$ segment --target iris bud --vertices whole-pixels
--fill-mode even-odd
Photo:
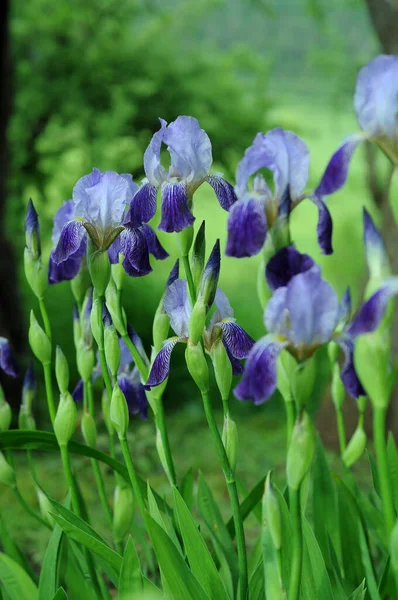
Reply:
[[[304,478],[310,469],[315,449],[315,431],[311,419],[305,411],[301,419],[297,420],[293,430],[287,457],[287,464],[286,468],[288,485],[294,490],[298,490]]]
[[[390,392],[390,384],[388,364],[389,364],[389,351],[384,342],[383,335],[377,330],[371,333],[359,336],[355,342],[354,359],[355,368],[358,374],[359,378],[367,393],[373,405],[382,408],[388,407]]]
[[[112,376],[116,379],[120,363],[121,354],[119,340],[115,327],[112,324],[105,327],[104,336],[104,345],[106,360],[108,366],[111,372]]]
[[[110,419],[110,402],[107,391],[108,390],[104,389],[102,394],[101,401],[101,409],[104,420],[105,425],[109,434],[111,435],[112,434],[114,430]]]
[[[390,549],[391,563],[392,567],[395,572],[398,572],[398,521],[397,521],[392,531],[390,542]]]
[[[22,404],[21,405],[18,417],[18,425],[19,429],[31,430],[32,431],[36,430],[36,423],[30,409],[26,405]]]
[[[164,340],[166,340],[168,336],[170,324],[170,319],[168,315],[163,308],[163,298],[156,312],[153,323],[153,345],[156,351],[156,353],[159,352],[163,345]]]
[[[119,262],[111,265],[111,271],[113,280],[115,283],[117,290],[121,291],[123,289],[123,285],[125,276],[125,271],[122,263],[123,261],[123,257],[124,256],[119,253]]]
[[[95,364],[95,354],[93,348],[87,348],[84,343],[80,342],[77,348],[76,358],[78,371],[80,375],[84,382],[88,381],[91,377]]]
[[[45,332],[39,324],[32,309],[30,316],[29,341],[32,350],[37,359],[43,364],[48,364],[51,360],[51,343],[48,337]]]
[[[56,350],[55,370],[56,378],[59,390],[61,394],[67,393],[69,386],[69,369],[68,364],[66,358],[59,345],[57,345]]]
[[[26,278],[33,292],[37,298],[41,299],[43,298],[48,286],[48,276],[47,269],[43,265],[40,258],[36,258],[29,250],[28,248],[25,248],[24,255],[24,269]]]
[[[210,255],[203,273],[201,284],[198,296],[201,300],[209,309],[213,304],[217,288],[220,271],[220,264],[221,260],[220,251],[220,241],[217,240]]]
[[[10,426],[12,417],[12,413],[10,405],[4,400],[0,400],[0,432],[4,432],[8,430]]]
[[[280,550],[282,546],[282,523],[280,507],[278,499],[271,481],[270,473],[268,473],[266,480],[263,498],[263,508],[262,513],[270,532],[273,544],[276,550]]]
[[[71,287],[73,295],[79,306],[83,302],[87,291],[90,286],[90,276],[87,264],[85,260],[82,260],[81,266],[79,271],[77,275],[71,280]]]
[[[127,320],[124,311],[120,306],[119,301],[117,295],[117,290],[114,282],[111,280],[108,285],[105,295],[106,301],[106,305],[108,309],[112,319],[114,325],[120,336],[124,337],[127,333]]]
[[[211,357],[213,364],[217,386],[218,386],[222,400],[227,400],[229,396],[232,383],[232,366],[224,345],[221,339],[218,339],[213,345],[211,349]]]
[[[177,242],[180,249],[180,254],[183,256],[188,256],[192,245],[194,233],[194,229],[192,225],[177,233]]]
[[[350,440],[346,448],[343,453],[342,458],[345,465],[349,468],[359,460],[363,453],[366,447],[367,438],[362,426],[358,426]]]
[[[287,350],[283,350],[280,356],[280,360],[277,361],[277,387],[285,402],[294,402],[292,394],[292,383],[295,372],[297,368],[297,361]]]
[[[40,259],[41,253],[40,226],[39,225],[38,215],[33,203],[31,197],[28,202],[27,210],[25,220],[25,236],[26,246],[34,259]]]
[[[207,308],[202,299],[198,298],[193,308],[189,321],[189,338],[192,344],[197,344],[201,338],[205,327],[205,322],[206,318]]]
[[[338,356],[339,352],[339,346],[334,342],[330,342],[327,347],[328,355],[330,363],[332,367],[337,361]]]
[[[15,488],[16,484],[16,481],[14,469],[10,465],[5,458],[2,452],[0,452],[0,482],[10,488]]]
[[[224,416],[224,422],[222,435],[222,439],[231,469],[231,470],[234,475],[236,468],[237,461],[238,439],[238,433],[236,423],[231,419],[229,415]]]
[[[111,272],[111,266],[107,252],[102,250],[97,250],[88,255],[88,267],[91,279],[92,282],[98,296],[103,297],[110,280]]]
[[[112,397],[110,405],[110,420],[120,439],[124,439],[127,433],[129,421],[129,416],[127,404],[126,399],[118,384],[116,383],[113,389]]]
[[[196,235],[191,256],[190,265],[194,283],[196,288],[198,288],[202,274],[204,266],[205,260],[206,242],[205,237],[205,221],[203,221]]]
[[[113,529],[113,535],[116,542],[121,542],[128,532],[132,522],[134,511],[134,500],[132,488],[128,485],[122,482],[120,485],[116,485],[114,493]]]
[[[75,431],[77,422],[77,412],[75,403],[70,393],[66,393],[61,395],[60,401],[54,422],[54,432],[58,442],[59,446],[67,445]]]
[[[77,349],[77,347],[81,337],[81,327],[79,315],[77,306],[75,305],[74,304],[73,311],[73,334],[74,344]]]
[[[292,381],[292,387],[293,397],[298,405],[301,407],[305,406],[312,393],[314,387],[316,374],[316,366],[315,357],[313,356],[303,363],[299,364],[295,370]]]
[[[93,301],[92,308],[90,314],[90,321],[92,334],[95,340],[100,351],[103,351],[104,347],[102,331],[101,322],[102,324],[102,301],[97,298]]]
[[[171,476],[169,471],[163,444],[162,438],[159,429],[157,429],[156,432],[156,447],[161,464],[163,469],[169,480],[171,480]]]
[[[47,496],[44,494],[40,488],[36,487],[36,491],[40,510],[42,516],[49,524],[52,528],[54,525],[54,520],[50,513],[54,511],[54,508],[51,503]]]
[[[339,366],[336,362],[333,367],[332,383],[331,388],[332,399],[335,406],[337,410],[341,410],[344,402],[345,396],[345,388],[340,376],[340,370]]]
[[[96,440],[97,436],[96,425],[93,416],[88,412],[84,410],[81,423],[81,427],[84,439],[87,445],[93,448],[97,447],[96,446]]]
[[[188,370],[192,378],[199,389],[203,393],[207,393],[209,389],[209,372],[206,359],[201,346],[199,345],[195,345],[188,341],[185,353],[185,357]]]

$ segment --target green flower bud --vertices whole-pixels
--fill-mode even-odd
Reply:
[[[32,350],[37,359],[43,364],[48,364],[51,360],[51,343],[45,332],[41,327],[38,322],[32,309],[30,316],[29,341]]]
[[[391,565],[394,571],[394,572],[398,572],[398,521],[397,521],[392,531],[390,542],[390,547]]]
[[[156,353],[159,352],[168,336],[170,325],[170,319],[168,315],[163,308],[163,297],[161,302],[155,314],[152,331],[153,333],[153,345],[155,349]]]
[[[112,423],[110,419],[110,402],[107,391],[105,388],[102,393],[101,402],[101,406],[102,414],[104,419],[105,425],[109,434],[111,435],[114,431]]]
[[[355,368],[361,382],[368,394],[373,405],[382,408],[387,407],[390,395],[389,364],[389,348],[386,347],[383,335],[378,331],[359,336],[355,342],[354,359]]]
[[[185,357],[188,370],[192,378],[201,392],[203,393],[207,393],[209,389],[209,372],[206,359],[201,346],[199,345],[195,345],[188,341],[187,347],[185,353]]]
[[[237,461],[238,439],[238,433],[236,423],[231,419],[229,415],[224,416],[224,422],[222,435],[222,439],[232,472],[235,473]]]
[[[54,423],[54,432],[58,442],[59,446],[67,445],[75,431],[77,422],[77,412],[75,403],[70,393],[66,393],[61,395]]]
[[[196,288],[198,288],[202,275],[205,262],[206,245],[205,234],[205,221],[203,221],[196,235],[191,256],[190,265],[194,283]]]
[[[42,491],[39,487],[36,487],[36,492],[38,500],[41,515],[49,524],[52,528],[54,525],[54,520],[50,513],[54,511],[54,508],[48,498]]]
[[[36,423],[34,418],[29,407],[23,404],[21,405],[18,417],[18,425],[19,429],[31,430],[32,431],[36,430]]]
[[[272,484],[270,473],[268,473],[266,480],[264,493],[262,503],[262,510],[263,518],[268,526],[273,544],[276,550],[280,550],[282,546],[282,523],[280,505]]]
[[[42,299],[48,287],[48,274],[47,270],[42,263],[41,258],[35,258],[28,248],[25,248],[24,253],[24,266],[26,278],[33,292],[37,298]]]
[[[334,363],[333,370],[331,390],[332,398],[334,404],[337,410],[341,410],[344,402],[345,396],[345,388],[340,376],[340,368],[338,363]]]
[[[0,401],[0,432],[4,432],[8,430],[10,426],[12,418],[12,413],[10,405],[4,400]]]
[[[358,426],[350,440],[346,448],[343,453],[342,458],[345,465],[349,468],[359,460],[363,453],[366,447],[367,438],[362,426]]]
[[[71,281],[71,287],[73,295],[79,306],[83,302],[87,291],[90,286],[91,282],[87,264],[85,258],[81,264],[80,269],[78,273]]]
[[[310,469],[315,449],[315,431],[311,420],[308,414],[304,412],[301,419],[297,420],[294,427],[287,457],[287,464],[286,468],[288,485],[294,490],[298,490],[304,478]]]
[[[161,464],[164,471],[169,480],[171,480],[171,476],[169,471],[167,462],[163,443],[161,435],[159,429],[156,429],[156,447]]]
[[[214,246],[204,269],[199,292],[198,297],[202,301],[204,305],[210,308],[213,303],[217,289],[220,271],[221,258],[220,251],[220,242],[218,238]]]
[[[113,280],[111,280],[108,285],[105,296],[106,300],[106,305],[108,309],[112,319],[113,324],[121,337],[125,336],[127,333],[127,321],[126,316],[123,309],[121,309],[117,295],[117,290],[115,284]]]
[[[192,245],[194,234],[194,230],[193,226],[189,226],[181,231],[182,232],[177,233],[177,241],[180,251],[181,256],[188,256]]]
[[[202,299],[198,298],[193,308],[189,321],[189,338],[192,343],[197,345],[202,336],[203,332],[205,328],[205,322],[206,318],[207,308]]]
[[[110,407],[110,419],[112,424],[118,435],[118,437],[122,439],[126,437],[129,421],[129,416],[127,404],[126,399],[118,384],[116,383],[113,389],[112,397]]]
[[[121,353],[120,348],[119,339],[114,325],[106,325],[104,333],[104,345],[106,360],[108,366],[111,372],[112,376],[116,379],[118,370],[119,369]]]
[[[123,285],[125,277],[125,271],[122,263],[124,258],[123,254],[119,254],[119,262],[111,265],[111,271],[113,280],[115,283],[117,290],[121,291],[123,289]]]
[[[293,376],[292,383],[293,398],[294,398],[299,407],[305,406],[313,391],[315,382],[316,372],[316,360],[314,356],[304,362],[299,364],[298,364]]]
[[[81,422],[81,427],[84,439],[87,445],[93,448],[97,447],[96,446],[96,442],[97,434],[95,421],[92,415],[88,412],[84,411]]]
[[[88,267],[92,283],[96,292],[99,297],[103,297],[106,289],[110,280],[111,272],[111,267],[107,251],[103,250],[97,250],[88,255]]]
[[[211,357],[213,364],[215,374],[216,382],[220,392],[221,398],[226,401],[229,397],[232,383],[232,366],[224,345],[222,339],[218,339],[213,345],[211,349]]]
[[[59,345],[57,345],[56,350],[55,370],[58,387],[61,394],[67,393],[69,386],[69,369],[67,360]]]
[[[15,488],[16,484],[16,481],[14,469],[10,465],[5,458],[2,452],[0,452],[0,482],[10,488]]]
[[[77,348],[76,358],[78,371],[80,375],[84,382],[90,380],[95,364],[95,354],[93,348],[87,348],[81,341]]]
[[[90,315],[90,321],[92,334],[101,352],[104,348],[102,330],[101,322],[102,324],[102,301],[97,298],[93,300],[92,307]]]
[[[116,485],[114,493],[113,529],[113,535],[116,542],[121,542],[129,531],[132,521],[134,513],[134,500],[132,488],[124,483],[120,485]]]

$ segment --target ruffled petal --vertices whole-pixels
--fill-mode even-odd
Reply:
[[[234,357],[238,359],[248,358],[247,357],[255,343],[254,341],[245,330],[236,323],[231,321],[226,322],[221,322],[220,325],[224,335],[223,339],[226,346]]]
[[[210,175],[205,179],[212,187],[221,206],[224,210],[228,211],[237,199],[233,186],[222,177],[218,175]]]
[[[187,291],[187,284],[185,280],[178,279],[167,288],[164,300],[164,308],[170,318],[170,324],[172,328],[179,337],[184,338],[188,336],[188,326],[192,310]]]
[[[318,217],[317,232],[318,242],[320,247],[323,254],[328,255],[333,253],[332,242],[333,224],[331,216],[329,211],[326,205],[320,197],[314,196],[311,199],[318,208]]]
[[[152,270],[149,260],[148,244],[144,235],[139,229],[125,229],[120,236],[120,250],[124,255],[123,266],[127,273],[133,277],[144,276],[151,272]]]
[[[163,348],[158,353],[152,365],[148,380],[145,385],[146,390],[161,384],[169,376],[171,355],[174,348],[178,342],[183,341],[179,337],[170,338],[165,342]]]
[[[244,374],[240,382],[234,391],[235,396],[240,400],[252,400],[256,405],[264,403],[268,399],[276,389],[277,381],[277,371],[276,362],[280,353],[288,343],[276,341],[274,336],[267,335],[256,343],[253,347],[247,359],[245,366]]]
[[[117,173],[112,171],[107,171],[101,174],[100,181],[91,187],[87,187],[85,191],[90,200],[90,212],[83,214],[79,214],[77,205],[75,210],[77,216],[81,216],[91,222],[100,227],[104,231],[121,225],[122,224],[125,211],[131,199],[129,182],[123,177]]]
[[[228,220],[228,237],[226,251],[226,255],[239,258],[252,256],[259,253],[264,244],[267,232],[267,224],[265,212],[264,200],[258,198],[248,197],[237,202],[231,207]]]
[[[147,182],[140,188],[134,196],[131,201],[129,210],[125,220],[125,224],[133,228],[137,228],[143,224],[149,222],[154,216],[156,212],[156,200],[158,188]]]
[[[189,209],[186,183],[182,181],[177,183],[164,183],[162,186],[162,200],[161,211],[162,217],[158,229],[165,231],[169,233],[175,232],[179,232],[193,224],[195,218]]]
[[[82,243],[86,235],[86,231],[82,222],[78,221],[69,221],[63,228],[56,247],[52,253],[53,260],[57,265],[66,260],[77,252],[81,250]]]
[[[350,161],[355,150],[362,141],[366,138],[362,135],[355,135],[349,137],[337,150],[332,156],[327,166],[319,184],[315,191],[314,195],[319,198],[323,196],[332,194],[339,190],[345,183],[347,178]]]
[[[81,257],[75,258],[75,255],[73,255],[69,258],[59,264],[56,264],[53,258],[53,254],[51,254],[49,259],[48,272],[48,280],[50,284],[54,284],[59,283],[63,281],[68,281],[73,279],[77,275],[80,270],[82,258]]]
[[[234,376],[238,376],[242,374],[244,371],[244,367],[242,363],[236,358],[232,355],[227,345],[226,344],[224,339],[223,338],[223,343],[225,348],[232,367],[232,373]]]
[[[343,335],[335,337],[334,340],[342,349],[345,355],[345,361],[342,367],[340,375],[346,389],[351,396],[356,399],[360,396],[367,395],[357,375],[354,364],[354,342],[350,337]]]
[[[19,369],[10,345],[7,339],[3,337],[0,337],[0,368],[8,375],[15,378],[19,375]]]
[[[300,253],[294,246],[289,246],[281,249],[269,260],[266,266],[265,273],[268,285],[271,290],[274,291],[279,288],[286,286],[293,277],[308,270],[313,267],[315,263],[309,255]]]
[[[155,133],[152,138],[144,154],[144,167],[145,173],[150,183],[155,187],[159,187],[164,180],[166,179],[167,175],[165,170],[160,163],[160,155],[161,145],[164,139],[167,124],[165,120],[159,118],[161,125],[160,130]]]
[[[64,225],[75,218],[75,205],[72,199],[64,202],[62,206],[58,210],[55,215],[53,220],[52,241],[54,247],[56,246],[60,237]]]
[[[169,255],[167,251],[163,247],[159,241],[154,231],[150,226],[145,224],[140,228],[147,242],[148,248],[149,253],[153,255],[157,260],[162,260],[166,259]]]
[[[391,277],[385,284],[364,303],[359,310],[350,325],[347,327],[346,332],[353,338],[363,334],[369,333],[377,329],[383,318],[389,302],[392,298],[398,294],[398,277]]]

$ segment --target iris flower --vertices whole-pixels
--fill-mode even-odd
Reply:
[[[241,400],[253,400],[255,404],[261,404],[269,398],[276,388],[277,382],[277,359],[282,350],[286,349],[300,362],[310,358],[318,348],[334,340],[345,352],[345,362],[341,371],[341,378],[347,390],[352,397],[356,398],[365,393],[355,371],[353,359],[355,338],[360,335],[374,331],[380,323],[390,299],[398,293],[398,278],[394,277],[385,280],[381,286],[361,307],[354,318],[350,321],[350,299],[347,293],[340,303],[332,286],[321,277],[320,269],[308,255],[301,254],[293,247],[288,247],[279,251],[269,262],[266,269],[267,282],[273,294],[264,312],[264,322],[268,334],[259,340],[253,347],[247,359],[242,379],[235,389],[235,396]]]
[[[0,337],[0,369],[4,371],[8,375],[15,378],[19,375],[19,370],[12,350],[8,340],[4,337]]]
[[[144,154],[144,167],[146,176],[139,191],[134,197],[131,207],[131,222],[133,226],[150,221],[156,212],[156,198],[158,190],[161,189],[161,220],[158,229],[168,232],[179,232],[191,225],[195,219],[191,211],[193,194],[203,182],[207,181],[212,187],[222,208],[228,210],[236,199],[233,187],[219,174],[209,174],[212,163],[212,151],[210,139],[195,118],[187,116],[179,116],[176,120],[168,124],[165,120],[160,119],[161,127],[153,136]],[[166,145],[170,155],[171,165],[167,171],[162,165],[160,156],[162,143]]]
[[[148,274],[152,270],[149,261],[149,252],[159,259],[165,259],[168,255],[159,242],[153,230],[143,221],[135,221],[133,226],[130,211],[130,204],[138,188],[131,175],[126,174],[120,175],[111,171],[102,172],[95,168],[92,173],[79,179],[73,190],[73,199],[67,202],[59,209],[54,220],[53,240],[54,246],[50,260],[49,278],[52,283],[66,279],[71,279],[77,274],[87,241],[87,233],[97,250],[108,251],[111,263],[119,261],[119,253],[124,255],[123,265],[127,273],[132,276],[140,276]]]

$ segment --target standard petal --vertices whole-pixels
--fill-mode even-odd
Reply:
[[[233,186],[222,177],[218,175],[210,175],[205,179],[212,187],[221,206],[224,210],[228,211],[237,199]]]
[[[226,255],[239,258],[252,256],[259,253],[264,244],[267,232],[267,224],[265,212],[264,200],[257,198],[247,197],[238,201],[231,207],[228,220],[228,237],[226,251]]]
[[[258,133],[250,147],[246,149],[244,156],[239,163],[236,172],[236,191],[238,198],[242,198],[248,190],[248,185],[250,177],[259,171],[260,169],[268,167],[268,159],[265,153],[264,144],[264,139],[265,135],[262,133]],[[271,196],[271,192],[264,179],[262,177],[262,188],[266,196]]]
[[[165,170],[160,163],[160,155],[161,145],[164,139],[167,124],[165,120],[159,118],[161,125],[160,130],[155,133],[152,138],[144,154],[144,167],[145,173],[150,183],[155,187],[159,187],[164,180],[166,179],[167,175]]]
[[[313,267],[315,263],[309,255],[301,253],[294,248],[294,246],[290,246],[281,249],[270,259],[266,266],[265,273],[268,285],[271,290],[274,291],[279,288],[286,286],[293,277],[298,274],[306,271]]]
[[[385,284],[364,303],[359,310],[351,323],[346,330],[349,335],[354,338],[360,335],[374,331],[378,327],[382,320],[390,300],[398,294],[398,277],[391,277]]]
[[[318,242],[320,247],[323,254],[328,255],[333,253],[332,241],[333,225],[332,219],[329,211],[326,205],[321,198],[314,196],[311,199],[318,208],[318,217],[317,232]]]
[[[144,386],[140,383],[131,380],[131,378],[125,373],[118,375],[118,384],[126,399],[130,416],[139,414],[142,419],[146,419],[148,411],[148,403],[145,392]]]
[[[167,251],[163,247],[159,241],[154,231],[150,226],[145,224],[140,228],[147,242],[148,248],[149,253],[153,255],[157,260],[162,260],[166,259],[169,255]]]
[[[262,403],[269,399],[276,388],[277,380],[277,373],[276,362],[280,353],[287,343],[276,341],[273,335],[267,335],[256,343],[253,347],[247,359],[245,366],[244,374],[240,382],[234,391],[235,396],[240,400],[251,400],[257,405]]]
[[[117,173],[112,171],[105,171],[102,175],[99,181],[91,187],[86,188],[85,192],[89,198],[92,209],[92,214],[83,215],[79,215],[101,227],[104,231],[122,224],[126,208],[131,200],[129,183],[126,179]],[[78,210],[76,205],[76,215],[78,215]]]
[[[383,239],[379,231],[376,227],[368,211],[364,207],[364,241],[366,257],[370,278],[383,279],[389,275],[390,271],[389,263],[387,254]]]
[[[178,337],[173,338],[169,338],[165,343],[163,347],[156,356],[151,368],[150,374],[148,380],[145,385],[146,390],[161,384],[169,375],[171,355],[176,344],[182,340]]]
[[[158,229],[165,231],[169,233],[175,232],[179,232],[193,224],[195,219],[190,210],[188,204],[187,188],[185,182],[179,182],[177,183],[166,183],[162,185],[162,198],[161,211],[162,217]]]
[[[126,181],[128,185],[128,192],[130,199],[137,193],[139,189],[140,189],[138,184],[137,183],[133,181],[133,176],[130,174],[124,173],[119,175],[121,177],[126,180]]]
[[[211,143],[209,138],[205,131],[201,129],[197,119],[189,116],[179,116],[175,121],[169,124],[165,132],[164,141],[167,145],[171,158],[170,176],[186,178],[189,188],[195,188],[203,182],[208,175],[212,162],[212,152]]]
[[[246,331],[235,322],[230,321],[226,322],[221,322],[220,325],[224,335],[223,339],[226,346],[230,352],[235,358],[240,359],[247,358],[248,355],[255,343],[253,339],[248,335]]]
[[[86,231],[82,222],[78,221],[69,221],[63,228],[56,247],[52,254],[52,258],[57,265],[66,260],[77,252],[81,251],[81,246],[86,236]]]
[[[120,250],[124,255],[123,266],[128,274],[134,277],[143,276],[151,272],[152,270],[149,260],[149,256],[148,245],[145,237],[139,229],[125,229],[120,235]]]
[[[7,339],[3,337],[0,337],[0,368],[8,375],[15,378],[19,375],[19,369],[10,345]]]
[[[63,228],[65,224],[74,219],[75,215],[75,203],[71,200],[67,200],[69,201],[65,201],[55,214],[53,221],[52,240],[53,246],[55,247],[60,237]]]
[[[348,138],[336,151],[332,156],[327,166],[319,184],[314,193],[317,198],[332,194],[339,190],[345,183],[347,178],[350,161],[355,150],[362,141],[366,138],[362,135],[353,135]]]
[[[172,328],[178,336],[184,338],[188,336],[188,325],[192,310],[187,291],[187,284],[185,280],[178,279],[168,287],[164,299],[164,308],[170,318],[170,323]]]
[[[129,210],[125,220],[125,225],[135,228],[140,226],[144,223],[149,222],[154,216],[156,212],[156,200],[158,188],[148,182],[143,184],[134,196],[131,201]]]
[[[54,284],[59,283],[63,281],[71,280],[77,275],[80,270],[81,264],[81,257],[75,258],[75,255],[73,255],[69,258],[59,264],[56,264],[53,258],[53,254],[51,254],[49,259],[48,272],[48,280],[50,284]]]
[[[264,322],[266,330],[270,333],[284,336],[288,336],[290,332],[290,320],[288,316],[287,299],[287,295],[288,287],[279,287],[274,292],[267,304],[264,314]]]
[[[341,335],[333,339],[342,349],[345,355],[345,361],[342,367],[340,375],[346,389],[351,396],[356,399],[360,396],[367,395],[357,375],[354,364],[354,341],[349,336]]]
[[[72,195],[75,213],[74,217],[80,217],[86,220],[96,220],[99,212],[99,207],[87,193],[87,189],[97,185],[101,180],[103,173],[98,169],[94,168],[91,173],[80,178],[75,185],[73,189]]]

